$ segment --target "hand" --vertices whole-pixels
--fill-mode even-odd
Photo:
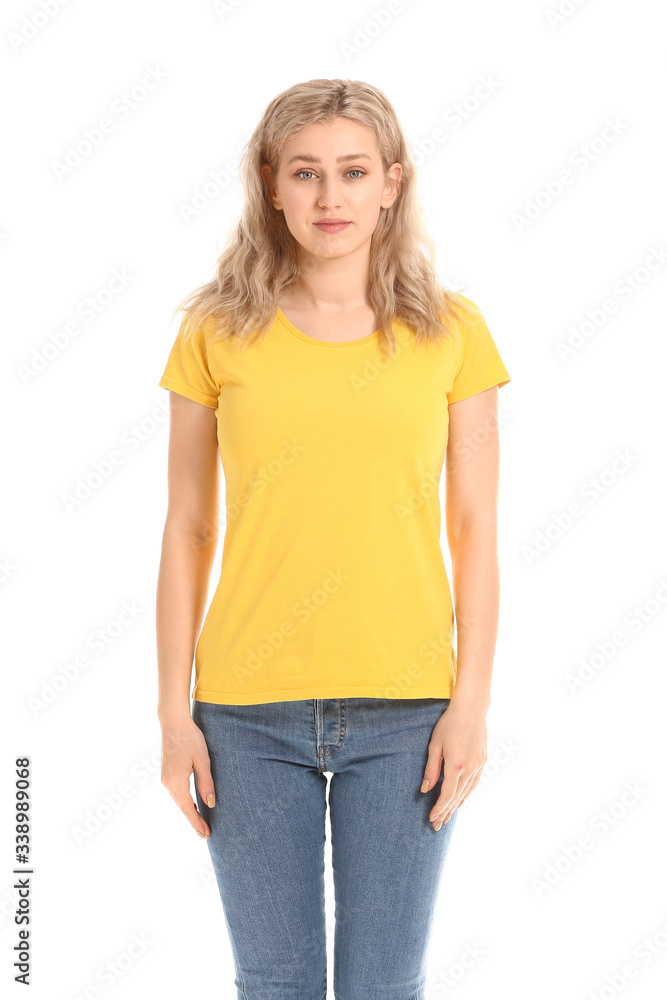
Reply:
[[[196,771],[199,791],[203,799],[212,808],[215,804],[215,793],[211,774],[209,753],[203,733],[190,716],[178,721],[162,723],[162,768],[161,781],[198,834],[207,839],[210,835],[210,828],[199,812],[190,792],[190,775]]]
[[[463,803],[480,781],[483,767],[487,759],[485,708],[452,698],[449,705],[434,727],[428,747],[429,754],[421,790],[425,791],[434,788],[440,776],[441,764],[444,759],[444,776],[439,796],[428,817],[437,831],[447,822],[455,809]]]

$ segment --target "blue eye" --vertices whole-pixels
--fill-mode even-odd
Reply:
[[[301,175],[305,173],[306,174],[314,174],[314,172],[305,168],[304,168],[296,172],[294,176],[296,176],[302,179],[306,180],[308,178],[302,178]],[[348,174],[355,173],[361,176],[365,176],[365,172],[359,168],[352,168],[346,173]]]

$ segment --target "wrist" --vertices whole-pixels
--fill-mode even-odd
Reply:
[[[456,688],[454,692],[451,696],[451,705],[455,704],[473,713],[484,714],[489,711],[491,699],[490,693],[477,691],[470,692],[463,689]]]
[[[164,729],[172,729],[181,727],[182,725],[190,723],[192,719],[189,702],[176,706],[172,705],[164,706],[158,706],[157,714],[160,726]]]

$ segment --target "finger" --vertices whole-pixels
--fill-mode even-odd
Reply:
[[[472,788],[475,778],[476,772],[474,772],[464,781],[460,781],[457,791],[457,795],[455,800],[451,805],[451,809],[458,807],[467,796]]]
[[[465,765],[461,764],[453,769],[454,773],[450,773],[452,769],[447,767],[440,796],[431,811],[429,818],[434,823],[446,822],[454,810],[463,801],[477,776],[479,769],[473,771],[467,775]]]
[[[454,765],[454,772],[458,772],[458,781],[449,802],[444,802],[446,788],[448,787],[447,778],[452,776],[450,772],[452,768],[445,764],[445,778],[440,798],[432,810],[429,818],[437,818],[436,807],[440,811],[440,818],[450,813],[461,804],[479,782],[481,778],[485,761],[468,771],[464,764]],[[444,801],[441,807],[441,800]]]
[[[481,768],[477,775],[473,774],[463,788],[459,789],[459,793],[456,800],[450,804],[443,817],[441,817],[437,822],[447,823],[454,811],[462,805],[479,782],[480,778]]]
[[[427,761],[424,772],[420,791],[425,792],[435,788],[440,776],[443,756],[442,745],[435,743],[429,743]]]
[[[457,798],[459,781],[458,777],[454,775],[445,775],[440,795],[430,812],[429,817],[429,821],[434,822],[438,822],[450,807],[453,801]]]
[[[442,815],[438,817],[434,825],[437,831],[442,825],[446,824],[463,800],[459,796],[451,802]]]
[[[473,790],[479,785],[481,778],[481,771],[475,778],[469,786],[465,789],[463,798],[459,804],[463,804],[463,802],[467,800]]]
[[[163,781],[175,802],[186,817],[188,821],[201,836],[207,839],[210,835],[210,828],[199,812],[190,793],[190,774],[184,775],[183,774]]]
[[[211,772],[210,761],[210,757],[206,754],[196,758],[194,762],[194,769],[197,775],[197,781],[199,793],[206,804],[212,809],[215,805],[215,790]]]

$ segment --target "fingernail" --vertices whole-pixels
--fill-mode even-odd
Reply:
[[[204,834],[197,830],[197,834],[204,839],[208,839],[208,837]]]
[[[215,793],[213,792],[207,796],[207,804],[210,808],[215,806]]]
[[[428,790],[430,782],[429,779],[425,778],[422,783],[421,788],[421,792],[424,792]]]
[[[440,830],[440,829],[443,824],[442,822],[439,822],[434,828],[436,832]]]

